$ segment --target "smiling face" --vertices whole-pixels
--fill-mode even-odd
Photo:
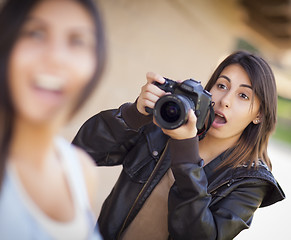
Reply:
[[[16,116],[34,123],[41,123],[51,121],[60,118],[64,120],[73,109],[82,91],[86,85],[91,79],[96,69],[96,59],[95,52],[96,44],[94,23],[89,13],[78,2],[70,0],[44,0],[37,4],[24,23],[17,40],[12,50],[9,63],[8,78],[12,99],[16,112]]]
[[[258,98],[254,95],[249,77],[243,68],[238,64],[233,64],[228,66],[222,71],[213,87],[211,89],[212,99],[215,103],[214,109],[215,111],[215,119],[207,135],[216,138],[223,139],[227,139],[234,143],[238,140],[245,128],[252,122],[257,125],[260,122],[259,113],[260,104]]]

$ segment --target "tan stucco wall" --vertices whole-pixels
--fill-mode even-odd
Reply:
[[[238,7],[237,1],[231,0],[100,0],[99,4],[103,14],[107,36],[108,48],[108,58],[106,71],[101,82],[87,104],[67,127],[62,131],[69,140],[73,137],[82,122],[92,115],[104,109],[118,107],[121,103],[135,100],[139,93],[141,87],[145,82],[145,74],[149,71],[153,71],[170,78],[183,80],[190,77],[205,83],[221,58],[235,49],[238,37],[243,38],[260,48],[267,57],[277,58],[278,49],[242,23],[242,13]]]

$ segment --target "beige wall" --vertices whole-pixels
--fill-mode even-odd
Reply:
[[[64,129],[64,135],[70,139],[74,136],[81,123],[94,114],[104,109],[117,107],[124,102],[133,101],[139,95],[140,88],[145,82],[145,74],[149,71],[153,71],[173,79],[184,79],[192,77],[203,82],[207,81],[219,58],[233,49],[235,42],[228,29],[236,20],[234,16],[229,16],[228,7],[218,9],[216,4],[210,4],[203,0],[193,1],[153,0],[101,0],[99,2],[104,16],[108,46],[108,56],[107,67],[103,79],[87,104],[73,121]]]
[[[242,19],[243,14],[237,6],[235,0],[100,0],[99,4],[103,14],[107,34],[108,50],[108,58],[106,71],[100,84],[86,105],[68,126],[64,129],[63,133],[68,139],[72,139],[80,125],[89,117],[103,109],[114,108],[127,101],[134,101],[138,95],[141,87],[145,82],[145,74],[149,71],[153,71],[170,78],[183,80],[190,77],[205,83],[221,58],[235,49],[238,37],[243,38],[260,48],[267,57],[277,58],[278,49],[256,33],[243,24]]]

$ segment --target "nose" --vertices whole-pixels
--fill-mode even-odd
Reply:
[[[221,99],[221,103],[222,107],[226,108],[230,108],[231,106],[232,99],[232,95],[231,92],[227,92]]]
[[[66,46],[60,39],[53,39],[48,43],[46,51],[46,61],[53,67],[59,67],[64,66],[64,65],[68,59],[68,55],[67,51]]]

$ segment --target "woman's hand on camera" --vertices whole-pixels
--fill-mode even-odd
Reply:
[[[161,84],[162,84],[166,81],[165,80],[161,75],[151,72],[146,73],[147,83],[141,88],[141,92],[138,98],[137,103],[137,109],[140,113],[145,115],[149,115],[150,114],[146,112],[145,107],[148,107],[153,109],[156,102],[161,96],[165,95],[165,92],[155,85],[153,84],[155,81]]]
[[[193,110],[191,109],[188,114],[188,121],[183,125],[176,129],[171,130],[167,129],[162,129],[162,130],[165,134],[169,136],[173,139],[179,140],[188,139],[195,137],[197,134],[197,130],[196,125],[197,119],[195,114]],[[154,119],[154,123],[157,125],[156,121]]]

